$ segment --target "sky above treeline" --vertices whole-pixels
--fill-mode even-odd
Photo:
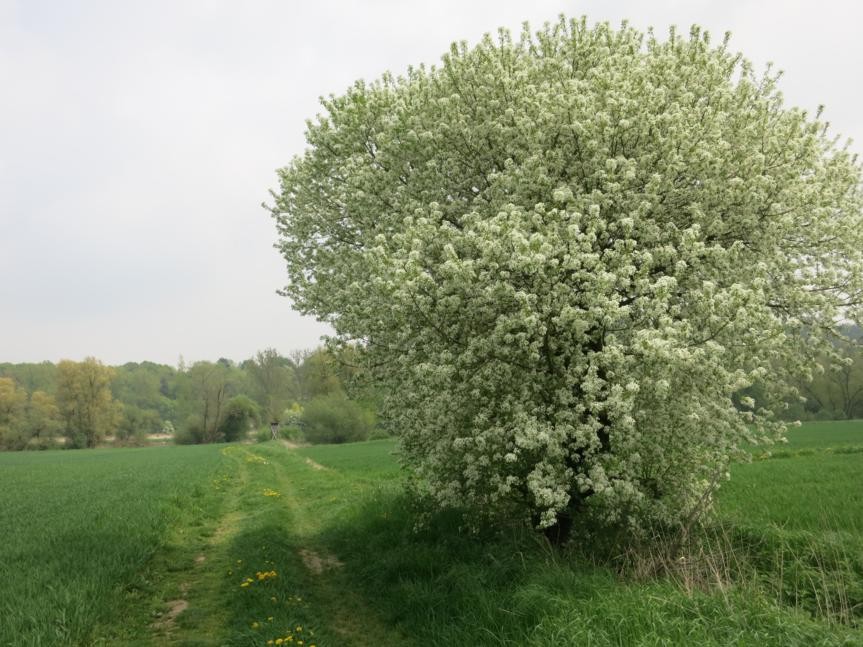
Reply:
[[[835,132],[855,139],[854,150],[863,151],[862,68],[863,42],[858,36],[863,6],[856,2],[732,1],[669,0],[602,2],[466,0],[335,2],[151,0],[147,2],[0,0],[0,363],[97,357],[109,364],[148,360],[175,364],[182,353],[186,361],[224,357],[241,360],[268,346],[285,352],[317,345],[327,326],[292,311],[290,301],[275,294],[286,279],[271,218],[261,205],[277,185],[275,171],[304,149],[304,120],[319,112],[318,96],[342,92],[357,78],[374,79],[387,70],[400,74],[409,64],[436,63],[454,39],[472,42],[503,25],[517,31],[525,19],[537,27],[561,13],[617,24],[625,18],[638,28],[701,25],[717,36],[731,30],[733,47],[761,66],[769,60],[786,73],[781,85],[788,104],[813,109],[823,102]]]

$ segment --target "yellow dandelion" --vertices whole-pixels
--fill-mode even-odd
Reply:
[[[250,585],[249,582],[242,582],[240,586],[244,588],[248,587]]]
[[[251,628],[256,629],[258,629],[260,625],[259,624],[257,621],[251,624]]]
[[[275,644],[278,645],[282,645],[284,641],[282,638],[279,638],[275,640]]]
[[[271,616],[267,618],[268,622],[272,622],[273,621],[273,617]]]

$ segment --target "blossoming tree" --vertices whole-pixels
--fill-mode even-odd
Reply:
[[[402,438],[404,456],[442,505],[473,503],[491,511],[522,511],[544,528],[587,512],[613,523],[684,522],[709,506],[710,494],[743,444],[781,438],[784,428],[767,406],[734,407],[731,395],[757,380],[776,393],[781,386],[774,365],[805,375],[815,349],[825,350],[838,322],[859,318],[863,268],[860,167],[848,150],[829,137],[820,116],[784,106],[774,73],[756,74],[746,60],[695,27],[686,38],[671,30],[668,38],[562,19],[535,34],[487,36],[476,47],[454,44],[439,66],[410,68],[404,77],[385,76],[373,83],[358,82],[343,95],[322,100],[325,112],[307,124],[308,149],[280,172],[281,188],[272,207],[290,280],[284,291],[300,309],[332,324],[338,341],[364,347],[375,374],[389,385],[388,413]]]

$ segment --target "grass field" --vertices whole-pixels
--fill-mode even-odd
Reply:
[[[194,527],[212,474],[218,470],[222,457],[212,446],[129,450],[98,450],[74,452],[8,453],[0,454],[0,640],[3,645],[43,645],[86,644],[91,638],[91,627],[109,619],[113,601],[124,586],[130,586],[160,546],[168,529],[179,521]]]
[[[462,528],[459,515],[435,514],[417,531],[417,510],[403,491],[393,441],[291,449],[279,444],[0,454],[0,644],[5,645],[412,645],[863,645],[863,453],[843,451],[863,444],[863,423],[816,423],[793,431],[784,456],[737,466],[718,500],[718,516],[709,535],[723,559],[693,566],[701,578],[620,575],[614,564],[591,562],[577,546],[555,551],[521,528],[476,533]]]

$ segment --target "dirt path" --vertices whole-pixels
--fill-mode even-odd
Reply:
[[[295,632],[293,644],[299,644],[301,630],[305,647],[350,646],[401,647],[412,644],[380,618],[365,598],[352,590],[347,575],[349,566],[320,539],[329,524],[340,518],[333,508],[334,492],[347,500],[355,484],[339,471],[306,459],[294,447],[269,443],[265,445],[231,446],[221,449],[225,459],[209,489],[197,498],[190,498],[163,545],[139,576],[146,584],[143,591],[124,594],[122,622],[113,622],[100,629],[98,645],[128,644],[161,646],[176,645],[266,645],[269,640]]]
[[[164,601],[165,608],[150,626],[150,645],[174,645],[194,641],[218,643],[219,637],[225,634],[227,618],[222,605],[221,596],[225,570],[230,568],[231,560],[230,547],[232,540],[242,526],[241,495],[248,482],[248,465],[228,451],[230,469],[213,483],[223,499],[220,509],[196,534],[187,527],[176,527],[168,550],[157,556],[158,569],[162,572],[164,597],[168,599],[175,590],[177,595]],[[221,451],[233,450],[232,446]]]
[[[326,643],[343,647],[368,645],[378,647],[410,645],[410,641],[381,621],[365,599],[353,592],[343,578],[345,564],[320,541],[319,537],[323,524],[315,503],[301,493],[314,479],[343,480],[339,472],[298,454],[295,448],[286,446],[280,458],[274,457],[276,488],[281,494],[277,501],[291,520],[288,540],[303,572],[292,575],[301,580],[309,598],[316,600],[319,607],[315,614],[326,619],[326,630],[337,637],[334,642]]]

